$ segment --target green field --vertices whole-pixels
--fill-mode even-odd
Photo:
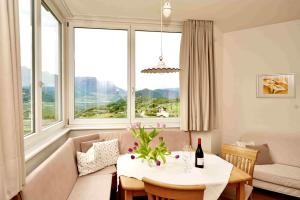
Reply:
[[[92,119],[115,118],[127,118],[127,101],[126,97],[119,99],[113,102],[109,102],[101,104],[96,102],[95,98],[87,98],[83,97],[81,98],[77,98],[75,104],[75,119]],[[154,98],[155,97],[136,96],[135,103],[135,114],[136,118],[150,118],[157,117],[157,114],[160,108],[167,112],[170,118],[174,118],[179,117],[179,98],[175,98],[171,99],[162,97]],[[54,99],[51,95],[45,96],[47,95],[43,96],[42,111],[42,126],[45,127],[50,125],[58,121],[58,111],[55,104]],[[24,122],[24,134],[27,135],[33,132],[32,123],[32,117],[31,104],[30,99],[28,95],[23,95],[23,106],[24,114],[23,112]]]
[[[43,115],[42,126],[45,127],[49,125],[50,125],[58,120],[56,112],[55,103],[53,102],[43,102],[43,106],[42,115]],[[31,104],[30,102],[27,102],[23,103],[23,119],[24,135],[28,135],[33,132],[32,123],[32,117]]]
[[[104,105],[98,106],[92,106],[88,108],[84,109],[85,104],[77,104],[75,107],[75,118],[84,119],[110,118],[127,118],[127,102],[123,99],[118,100],[118,101]],[[178,117],[179,109],[179,98],[174,99],[160,98],[154,98],[136,97],[136,118],[147,117],[156,117],[156,113],[159,111],[158,108],[161,107],[169,113],[169,117]],[[141,116],[141,113],[144,113],[144,116]]]

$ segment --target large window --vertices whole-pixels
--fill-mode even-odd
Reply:
[[[128,64],[127,60],[128,54],[127,30],[92,29],[82,28],[75,28],[75,68],[74,91],[75,100],[74,101],[74,117],[80,119],[87,119],[120,118],[127,118],[127,68]]]
[[[50,11],[46,5],[41,6],[41,44],[42,76],[42,126],[45,127],[49,126],[61,120],[61,56],[61,24],[56,18]]]
[[[160,55],[160,32],[156,32],[136,31],[135,34],[135,70],[136,82],[135,86],[136,90],[135,95],[135,118],[179,118],[179,73],[157,74],[145,74],[141,73],[141,70],[155,65]],[[179,56],[181,33],[171,33],[165,32],[163,35],[163,56],[168,66],[175,67],[179,67]]]
[[[142,74],[141,70],[145,68],[153,66],[157,64],[160,53],[160,32],[150,31],[138,31],[129,27],[121,29],[83,28],[81,23],[77,28],[73,23],[70,28],[74,33],[74,52],[71,50],[70,58],[74,58],[74,70],[73,85],[70,86],[74,88],[71,98],[74,94],[74,104],[71,105],[70,110],[73,116],[71,124],[98,123],[102,124],[105,123],[107,127],[114,128],[119,123],[119,127],[128,126],[127,122],[141,121],[146,124],[150,125],[159,121],[170,122],[170,126],[178,126],[179,119],[179,73],[161,74]],[[164,58],[168,65],[174,67],[179,67],[179,56],[181,33],[175,32],[163,32],[163,42]]]
[[[33,70],[32,53],[33,48],[32,37],[32,29],[33,31],[32,22],[32,4],[31,0],[20,0],[19,3],[20,27],[20,36],[21,58],[21,63],[22,85],[23,107],[24,130],[24,134],[27,135],[34,132],[34,111],[33,107],[34,103],[33,89],[33,78],[32,74]]]
[[[56,124],[62,120],[62,104],[61,95],[62,88],[61,73],[62,65],[61,34],[61,23],[56,17],[45,3],[41,0],[19,0],[20,43],[22,88],[23,104],[23,113],[24,137],[32,133],[40,133],[50,126]],[[33,8],[40,5],[39,9],[35,9]]]

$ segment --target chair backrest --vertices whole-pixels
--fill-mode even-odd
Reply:
[[[148,196],[148,200],[178,200],[202,200],[204,195],[205,185],[192,185],[188,186],[178,185],[167,184],[155,181],[147,178],[143,178],[144,186]]]
[[[221,156],[222,158],[231,163],[236,167],[246,172],[247,173],[252,177],[253,177],[253,173],[254,167],[256,160],[258,151],[252,149],[235,146],[235,145],[224,144],[222,145]],[[251,180],[248,184],[252,185],[252,181]]]

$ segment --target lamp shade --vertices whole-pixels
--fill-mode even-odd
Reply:
[[[178,72],[181,70],[178,68],[174,68],[166,66],[165,62],[164,62],[162,57],[158,58],[160,59],[157,65],[152,68],[151,67],[146,69],[141,70],[141,73],[169,73]]]

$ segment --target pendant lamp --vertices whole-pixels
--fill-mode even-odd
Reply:
[[[161,41],[160,48],[161,54],[159,57],[159,61],[157,65],[153,67],[147,68],[142,70],[141,73],[166,73],[179,72],[180,70],[179,68],[171,67],[167,66],[164,61],[163,58],[163,52],[162,45],[163,41],[162,36],[163,30],[163,26],[162,22],[163,18],[163,12],[167,18],[171,13],[171,7],[170,0],[166,0],[164,6],[163,4],[163,0],[161,0],[160,11],[160,33]]]

